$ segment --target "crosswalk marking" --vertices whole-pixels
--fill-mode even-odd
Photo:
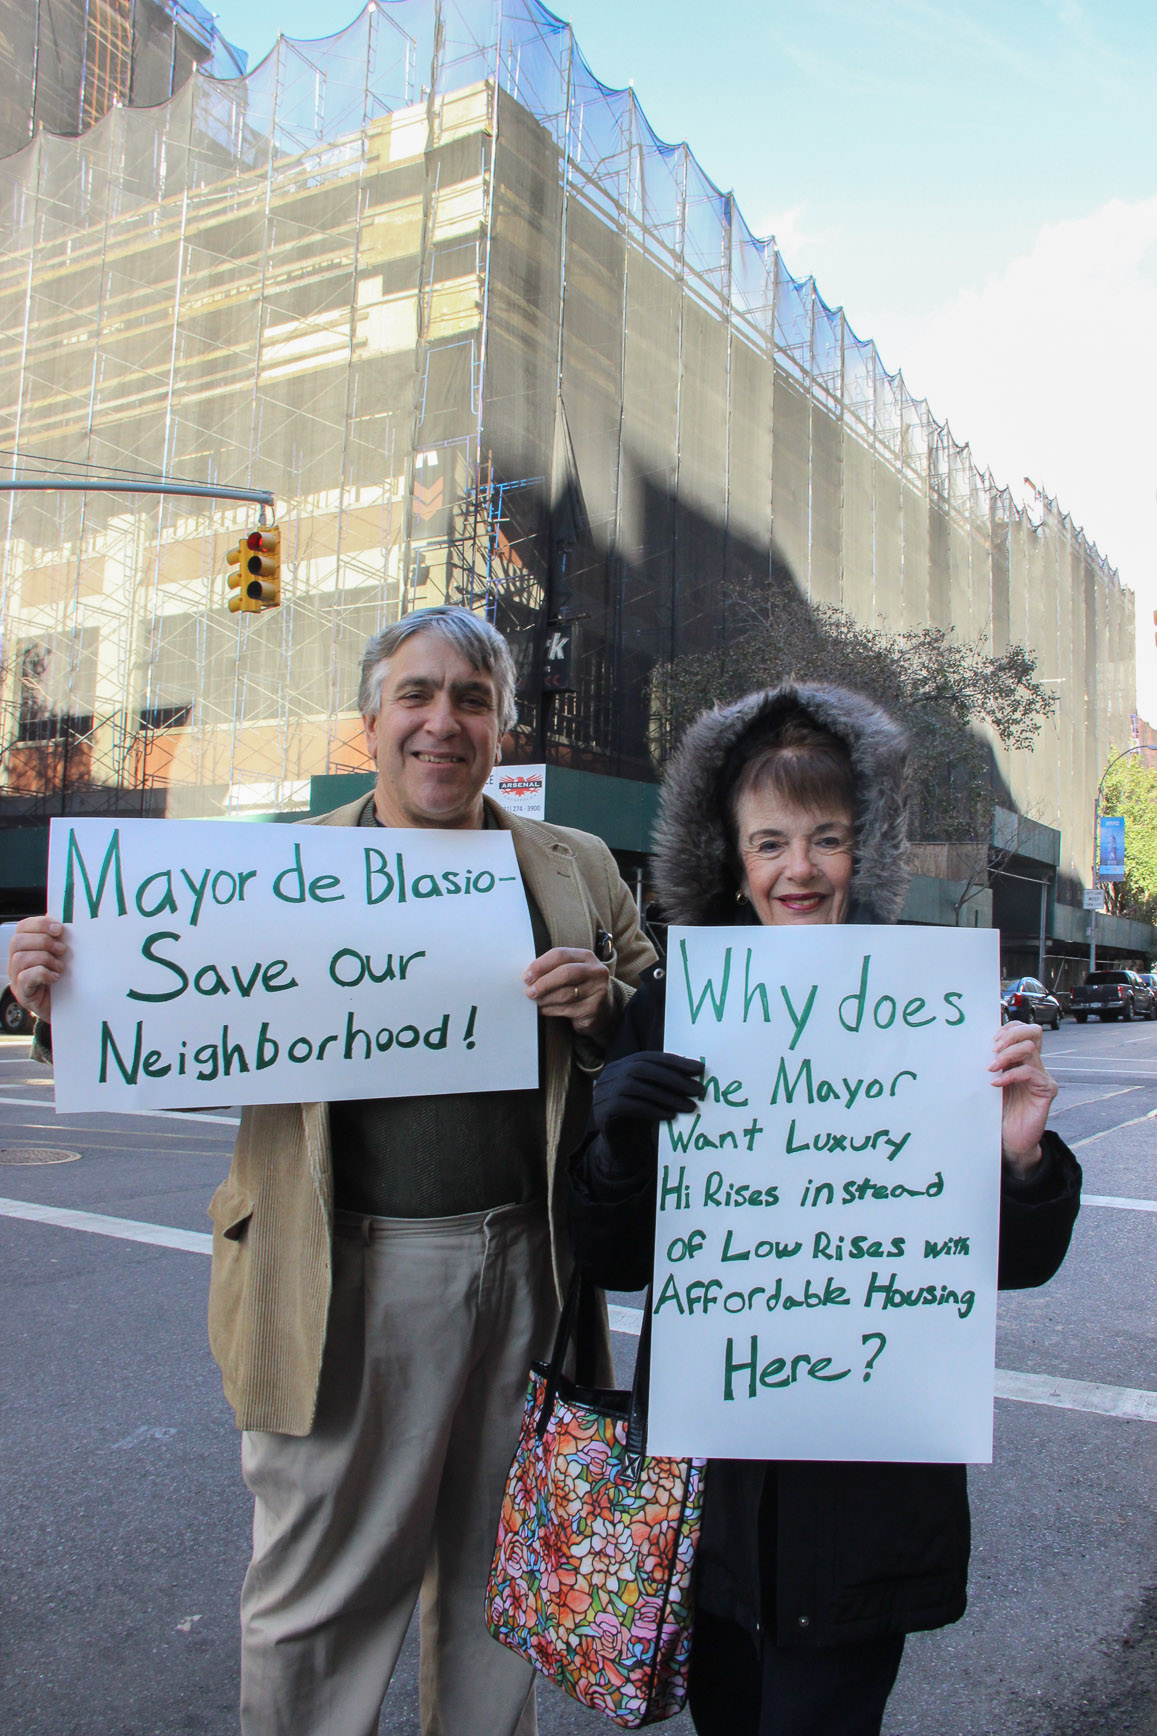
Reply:
[[[1157,1109],[1138,1117],[1131,1118],[1083,1138],[1074,1142],[1072,1149],[1076,1150],[1124,1129],[1157,1119]]]
[[[106,1215],[9,1199],[0,1199],[0,1215],[131,1241],[209,1255],[212,1250],[212,1237],[210,1233],[195,1232]]]
[[[194,1125],[199,1122],[208,1122],[237,1127],[240,1123],[240,1118],[217,1115],[200,1111],[172,1111],[138,1109],[130,1111],[90,1111],[85,1114],[113,1113],[138,1118],[178,1119],[188,1125]],[[27,1098],[8,1096],[6,1087],[0,1087],[0,1106],[8,1105],[34,1107],[50,1111],[55,1115],[54,1103],[48,1098]],[[74,1126],[79,1118],[70,1115],[62,1118],[61,1125],[65,1127]]]
[[[996,1397],[1009,1400],[1153,1422],[1157,1422],[1157,1392],[997,1369],[996,1374]]]
[[[996,1396],[1008,1400],[1157,1423],[1157,1392],[999,1369],[996,1373]],[[212,1235],[101,1214],[0,1198],[0,1215],[150,1245],[209,1255],[212,1248]],[[610,1304],[608,1309],[612,1331],[638,1337],[641,1328],[642,1310],[618,1304]],[[1157,1203],[1104,1200],[1096,1203],[1133,1205],[1157,1211]]]

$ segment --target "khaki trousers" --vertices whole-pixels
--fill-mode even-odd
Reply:
[[[371,1736],[420,1591],[420,1723],[424,1736],[531,1736],[536,1728],[531,1669],[489,1636],[483,1619],[484,1596],[506,1477],[518,1435],[531,1359],[546,1356],[557,1317],[545,1207],[514,1206],[433,1221],[365,1218],[339,1213],[335,1224],[333,1286],[315,1427],[308,1437],[252,1432],[243,1437],[242,1470],[255,1500],[253,1556],[242,1592],[242,1730],[245,1736]]]

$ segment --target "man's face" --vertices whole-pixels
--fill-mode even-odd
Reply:
[[[481,791],[497,760],[499,739],[498,688],[494,675],[474,668],[457,649],[436,633],[418,632],[405,641],[388,662],[378,716],[363,719],[367,748],[378,769],[374,806],[383,825],[461,829],[480,826],[482,818]]]

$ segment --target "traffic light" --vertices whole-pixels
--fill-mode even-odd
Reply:
[[[247,540],[242,540],[239,544],[228,551],[227,559],[231,569],[227,581],[229,589],[235,593],[228,598],[228,605],[230,612],[260,612],[260,601],[248,598],[244,562],[248,555]]]
[[[229,597],[230,612],[260,612],[280,605],[280,530],[274,526],[255,529],[243,538],[236,549],[229,550],[227,558],[230,566],[238,569],[228,575],[228,587],[237,594]]]

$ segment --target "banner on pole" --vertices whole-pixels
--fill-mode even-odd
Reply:
[[[1125,865],[1125,821],[1123,817],[1102,815],[1099,822],[1098,879],[1104,882],[1118,882],[1124,879]]]
[[[649,1440],[651,1453],[733,1458],[978,1462],[991,1459],[999,1196],[1001,1096],[988,1069],[999,1018],[999,937],[996,931],[906,927],[670,928],[665,1048],[705,1060],[707,1091],[699,1110],[660,1127]]]
[[[187,1108],[534,1088],[538,1082],[537,1016],[521,979],[535,948],[511,834],[499,831],[402,830],[138,820],[52,819],[50,831],[48,911],[68,925],[70,964],[53,993],[53,1043],[57,1110]]]

